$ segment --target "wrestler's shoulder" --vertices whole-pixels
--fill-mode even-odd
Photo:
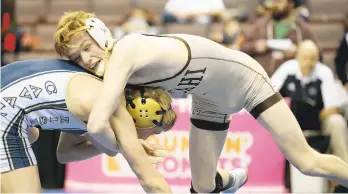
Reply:
[[[159,36],[142,34],[138,33],[132,33],[122,37],[117,40],[116,39],[115,45],[116,47],[124,49],[129,49],[133,52],[140,49],[140,50],[144,49],[148,50],[148,48],[153,46],[156,45],[161,45],[166,44],[166,41],[163,39],[158,39]]]
[[[115,44],[118,45],[123,44],[121,45],[130,44],[141,43],[141,42],[140,40],[144,37],[141,34],[137,33],[130,33],[132,34],[125,35],[116,40]]]
[[[206,39],[206,38],[198,36],[185,34],[166,34],[156,35],[140,33],[130,33],[132,34],[125,35],[118,39],[116,42],[132,42],[145,43],[140,40],[150,40],[148,41],[154,40],[158,41],[159,40],[168,40],[163,38],[164,37],[174,37],[184,39],[190,39],[195,38],[200,40],[202,39]]]

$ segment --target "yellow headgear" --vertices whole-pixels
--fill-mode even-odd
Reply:
[[[151,98],[148,98],[144,96],[144,90],[140,88],[140,96],[136,96],[135,98],[132,98],[126,95],[127,102],[127,106],[126,107],[131,116],[132,116],[134,121],[137,128],[151,128],[156,127],[154,126],[161,127],[162,126],[163,116],[166,112],[167,111],[162,109],[158,102]]]

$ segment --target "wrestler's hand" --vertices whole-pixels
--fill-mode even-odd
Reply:
[[[147,143],[147,142],[142,139],[139,139],[140,142],[147,154],[149,158],[151,163],[153,164],[162,163],[167,155],[168,155],[165,151],[165,147],[161,145],[156,145]]]

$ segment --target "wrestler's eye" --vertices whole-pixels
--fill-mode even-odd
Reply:
[[[85,51],[89,51],[91,46],[92,45],[88,45],[85,47]]]

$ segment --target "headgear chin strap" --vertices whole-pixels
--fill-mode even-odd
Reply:
[[[163,116],[166,112],[166,111],[162,109],[158,102],[151,98],[148,98],[144,96],[144,92],[142,88],[141,90],[141,96],[137,96],[134,98],[126,97],[127,102],[127,106],[126,107],[128,111],[133,118],[136,127],[144,129],[149,128],[158,127],[162,127],[163,117]]]

